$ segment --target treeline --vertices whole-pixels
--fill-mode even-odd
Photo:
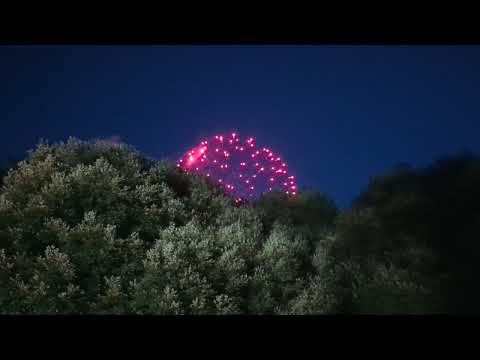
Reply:
[[[150,160],[129,146],[99,141],[88,142],[71,139],[65,143],[50,145],[42,143],[7,174],[1,175],[0,206],[0,312],[4,314],[28,313],[241,314],[477,313],[480,295],[475,282],[480,271],[477,229],[480,224],[480,159],[472,154],[437,161],[427,168],[398,167],[388,174],[375,177],[348,211],[339,211],[331,200],[322,193],[302,192],[294,200],[278,193],[270,194],[255,202],[237,206],[218,188],[202,177],[185,174],[169,164]]]

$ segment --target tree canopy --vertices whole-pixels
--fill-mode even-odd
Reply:
[[[480,220],[480,160],[473,156],[442,160],[425,169],[402,167],[374,179],[349,210],[339,211],[332,200],[318,192],[301,192],[294,198],[275,193],[238,206],[219,188],[204,178],[184,173],[170,164],[148,159],[130,146],[101,141],[87,142],[71,138],[67,142],[50,145],[44,142],[2,176],[0,195],[0,314],[44,314],[67,313],[90,314],[295,314],[364,313],[437,313],[474,312],[480,296],[474,283],[480,269],[477,261],[480,249],[475,237]]]
[[[240,314],[328,313],[335,307],[335,299],[327,285],[329,276],[320,272],[323,259],[319,260],[320,234],[297,231],[286,219],[279,219],[253,204],[238,207],[219,189],[202,178],[184,174],[168,164],[148,160],[129,146],[99,142],[87,142],[71,139],[65,143],[50,145],[42,143],[5,176],[0,196],[0,310],[4,313],[124,313],[147,314]],[[321,208],[330,201],[321,197],[308,199],[300,197],[291,207],[302,208],[304,200],[306,207]],[[330,212],[328,221],[334,222]],[[285,205],[291,200],[284,199]]]

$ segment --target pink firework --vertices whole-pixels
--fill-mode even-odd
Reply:
[[[264,193],[272,191],[280,191],[293,196],[297,194],[296,177],[289,173],[287,163],[277,154],[265,147],[258,148],[252,136],[242,141],[237,133],[232,133],[228,135],[218,135],[202,141],[198,146],[190,150],[177,162],[177,166],[188,172],[194,172],[202,174],[221,186],[239,202],[245,199],[257,198]]]

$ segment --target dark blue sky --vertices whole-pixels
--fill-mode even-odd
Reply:
[[[42,138],[57,141],[73,136],[83,139],[117,136],[150,156],[158,158],[174,158],[203,137],[219,132],[235,130],[242,135],[253,135],[259,145],[265,145],[279,152],[297,175],[299,188],[306,186],[327,193],[343,208],[366,186],[370,177],[383,172],[401,161],[424,166],[438,156],[454,154],[467,148],[480,153],[480,46],[98,46],[0,46],[0,79],[1,163],[9,155],[21,157]]]

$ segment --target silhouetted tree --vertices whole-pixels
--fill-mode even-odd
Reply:
[[[353,210],[340,217],[337,234],[341,240],[338,253],[351,258],[369,257],[382,264],[390,263],[412,271],[418,269],[417,279],[422,279],[422,285],[429,288],[432,296],[429,302],[442,305],[432,307],[443,312],[456,313],[460,312],[477,313],[480,296],[476,280],[480,272],[480,247],[476,232],[480,223],[480,158],[469,153],[453,157],[440,159],[429,166],[421,169],[397,168],[392,173],[374,178],[366,191],[362,193],[354,203]],[[422,262],[414,266],[418,259],[400,255],[409,249],[429,255],[427,259],[422,257]]]

